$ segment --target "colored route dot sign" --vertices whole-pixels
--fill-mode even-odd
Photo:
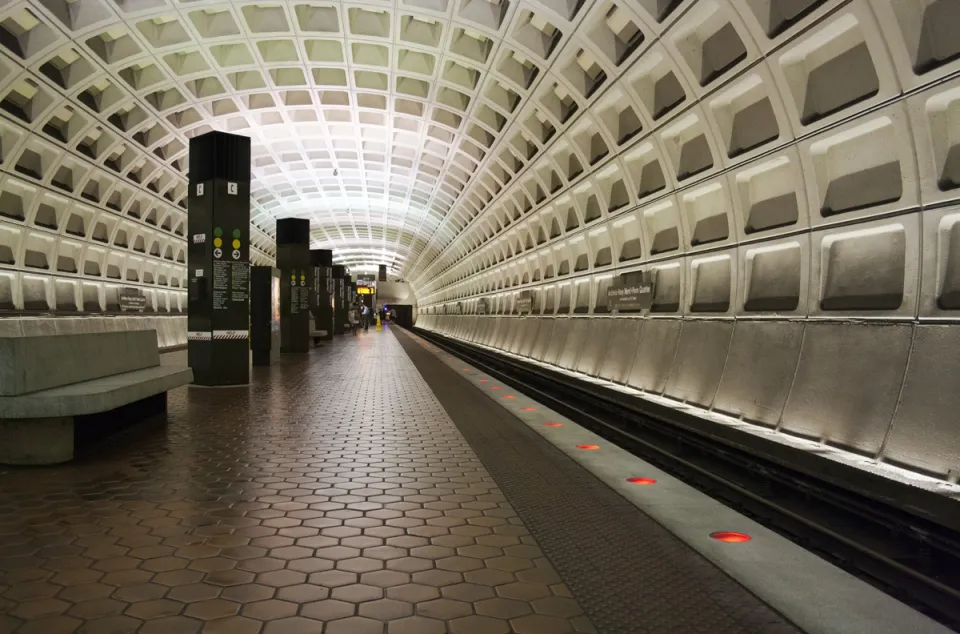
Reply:
[[[235,238],[232,242],[232,245],[234,249],[239,249],[241,244],[240,240],[236,239]]]
[[[214,230],[214,235],[217,237],[221,237],[223,233],[222,228],[218,227],[217,226]]]
[[[223,244],[223,240],[219,237],[216,237],[213,242],[215,248],[221,248]]]
[[[232,237],[236,239],[240,238],[241,234],[240,230],[238,229],[234,229],[232,233]]]

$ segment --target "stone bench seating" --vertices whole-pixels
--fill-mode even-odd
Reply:
[[[321,339],[328,336],[328,331],[324,330],[311,330],[309,335],[312,339],[315,346],[319,344]]]
[[[193,371],[186,366],[162,366],[160,361],[156,330],[16,337],[0,337],[0,464],[56,464],[73,458],[76,425],[106,425],[163,415],[166,410],[166,391],[192,383]]]

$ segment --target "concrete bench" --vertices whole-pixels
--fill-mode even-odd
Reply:
[[[311,330],[309,335],[312,339],[314,343],[314,346],[319,345],[320,340],[328,336],[328,331],[324,330]]]
[[[75,430],[78,425],[103,426],[166,414],[166,391],[191,383],[193,379],[192,369],[184,366],[161,366],[155,330],[16,337],[0,337],[0,464],[55,464],[73,459]]]

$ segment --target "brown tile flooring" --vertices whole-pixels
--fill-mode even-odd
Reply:
[[[168,426],[138,426],[93,447],[71,465],[38,469],[0,469],[0,634],[191,634],[195,632],[241,634],[557,634],[595,631],[522,523],[391,334],[370,332],[269,369],[256,369],[251,389],[181,389],[171,393]]]

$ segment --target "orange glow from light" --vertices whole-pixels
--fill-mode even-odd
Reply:
[[[489,379],[480,379],[480,382],[485,382],[483,383],[489,382]]]
[[[643,485],[647,485],[654,484],[657,482],[655,479],[643,477],[633,477],[627,479],[627,482],[634,484]]]
[[[601,448],[597,445],[587,444],[576,445],[578,449],[587,450],[597,450]]]
[[[751,541],[752,537],[743,533],[727,531],[721,531],[717,532],[711,533],[711,537],[716,540],[728,543],[742,543]]]
[[[513,395],[504,395],[503,398],[506,399],[514,399],[517,398]]]
[[[498,386],[492,386],[491,389],[493,390],[497,390],[502,389]]]
[[[526,407],[522,408],[522,411],[534,411],[537,409],[534,407]]]
[[[549,427],[559,427],[563,426],[563,424],[558,422],[549,422],[544,424],[544,426]]]

